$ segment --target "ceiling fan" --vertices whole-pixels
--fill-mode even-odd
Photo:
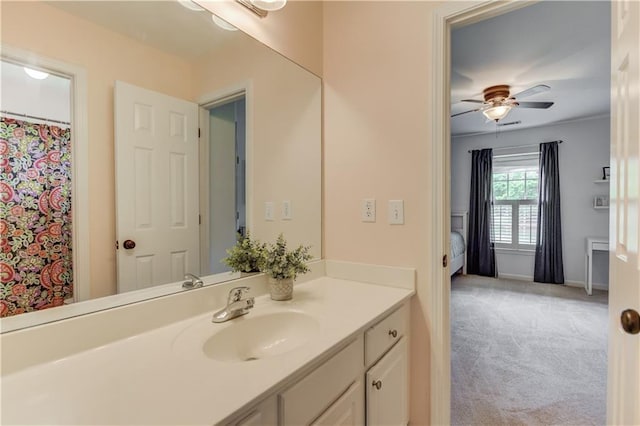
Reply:
[[[546,85],[537,85],[527,89],[515,95],[510,96],[510,85],[497,85],[485,88],[483,92],[484,100],[468,99],[460,100],[463,102],[479,103],[484,104],[478,108],[450,115],[452,118],[458,116],[469,113],[481,111],[488,119],[497,122],[508,114],[511,109],[515,107],[524,108],[546,109],[552,106],[555,102],[545,102],[541,101],[529,102],[520,102],[520,99],[542,92],[548,91],[550,87]]]

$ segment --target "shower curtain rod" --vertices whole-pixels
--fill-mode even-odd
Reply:
[[[536,147],[540,145],[538,144],[529,144],[529,145],[509,146],[503,147],[493,148],[493,150],[499,150],[510,149],[519,148],[532,147]],[[561,140],[557,140],[556,141],[542,142],[544,143],[548,143],[557,142],[560,144],[564,142]],[[468,150],[468,153],[472,153],[472,150]]]
[[[24,114],[16,113],[4,110],[3,109],[0,113],[10,115],[26,118],[29,118],[47,122],[61,124],[68,125],[72,124],[69,122],[62,121],[51,119],[35,116]]]

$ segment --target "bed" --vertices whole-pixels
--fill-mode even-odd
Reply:
[[[450,276],[460,271],[462,274],[466,275],[467,271],[466,264],[466,240],[467,236],[468,214],[467,212],[452,212],[451,215],[450,260]]]

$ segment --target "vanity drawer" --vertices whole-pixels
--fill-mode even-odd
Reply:
[[[408,309],[406,304],[405,304],[381,321],[365,332],[365,364],[367,367],[373,364],[392,346],[406,334]]]
[[[344,393],[357,379],[363,372],[363,340],[361,335],[359,338],[290,388],[279,395],[280,413],[281,424],[288,425],[300,425],[309,424]]]

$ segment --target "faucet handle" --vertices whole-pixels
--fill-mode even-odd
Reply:
[[[242,287],[236,287],[230,290],[228,297],[228,303],[231,303],[240,301],[244,295],[250,291],[250,288],[245,286],[240,286]]]

